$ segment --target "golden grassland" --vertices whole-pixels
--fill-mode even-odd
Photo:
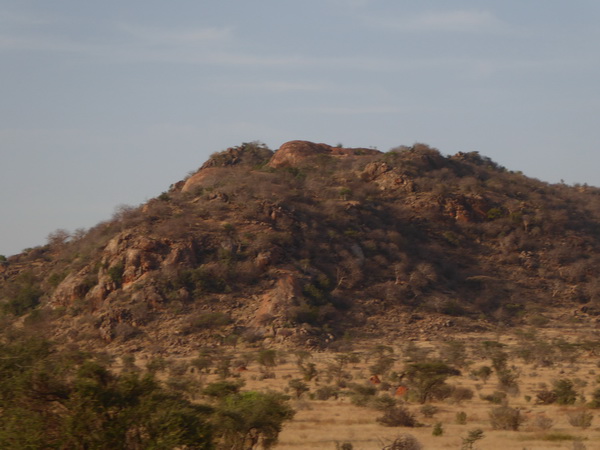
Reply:
[[[285,425],[276,448],[288,450],[313,449],[336,449],[349,442],[354,450],[382,449],[399,435],[407,433],[415,437],[425,449],[461,448],[464,439],[472,430],[481,429],[485,436],[471,448],[486,449],[600,449],[600,409],[588,408],[591,393],[600,388],[600,357],[593,352],[579,350],[576,355],[567,360],[559,360],[548,366],[524,361],[513,353],[519,346],[523,347],[523,335],[519,338],[512,333],[504,335],[457,335],[452,339],[466,344],[468,357],[460,376],[448,377],[447,384],[467,388],[473,391],[473,399],[458,401],[448,399],[429,403],[438,409],[432,418],[425,417],[421,411],[422,405],[409,397],[395,400],[414,414],[421,426],[416,427],[386,427],[376,421],[383,413],[371,407],[354,405],[347,389],[340,389],[340,397],[326,400],[315,400],[315,392],[320,386],[336,384],[326,369],[336,362],[336,352],[311,351],[304,361],[314,363],[319,373],[314,379],[305,382],[310,390],[291,401],[297,415]],[[497,341],[505,344],[504,350],[509,356],[508,364],[511,370],[518,374],[518,393],[508,394],[505,401],[510,407],[519,409],[523,422],[518,431],[498,430],[491,426],[489,414],[492,408],[500,406],[482,398],[499,390],[497,377],[494,373],[485,382],[472,375],[473,370],[491,362],[478,355],[478,343],[485,340]],[[298,352],[279,350],[275,366],[269,368],[254,361],[246,365],[247,370],[234,374],[245,382],[243,389],[283,391],[294,397],[289,385],[290,380],[302,378],[303,374],[298,364]],[[349,363],[345,369],[349,383],[370,385],[371,368],[376,357],[373,350],[379,343],[364,343],[355,345],[351,352],[359,356],[357,362]],[[544,386],[552,390],[553,382],[559,379],[572,380],[579,396],[573,405],[537,404],[536,395]],[[551,341],[558,338],[573,343],[596,338],[593,331],[586,334],[561,330],[546,330],[536,335],[535,341]],[[567,416],[574,411],[585,411],[594,415],[591,426],[584,428],[571,425]],[[392,371],[401,372],[406,362],[406,342],[390,346],[395,361]],[[429,358],[442,357],[444,341],[413,341],[417,348],[429,349]],[[377,397],[393,392],[395,385],[391,380],[386,387],[386,375],[381,375],[385,390],[378,386]],[[443,434],[435,437],[432,433],[435,423],[442,423]],[[214,381],[217,375],[211,374],[204,377],[204,383]],[[462,424],[457,421],[457,413],[465,413],[466,419]],[[546,427],[540,426],[539,417],[546,417]],[[237,347],[233,356],[242,354],[245,350]]]

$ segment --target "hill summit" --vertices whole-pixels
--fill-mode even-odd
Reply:
[[[183,352],[203,342],[260,341],[291,345],[332,346],[349,336],[372,336],[398,340],[425,334],[450,334],[457,330],[481,330],[524,322],[541,326],[557,318],[594,322],[600,311],[599,257],[600,243],[600,189],[584,186],[551,185],[508,170],[474,151],[447,156],[424,144],[397,147],[387,152],[291,140],[275,152],[258,142],[246,143],[212,155],[194,174],[172,185],[168,191],[138,207],[120,207],[112,219],[77,234],[59,230],[50,234],[47,245],[28,250],[0,263],[0,294],[5,322],[14,326],[30,326],[59,340],[147,348],[152,346]]]

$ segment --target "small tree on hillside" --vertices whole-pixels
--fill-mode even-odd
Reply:
[[[439,361],[429,361],[431,362],[413,363],[408,365],[405,371],[410,387],[415,391],[419,402],[424,403],[434,398],[436,393],[446,386],[445,381],[451,376],[455,376],[460,375],[460,371]]]

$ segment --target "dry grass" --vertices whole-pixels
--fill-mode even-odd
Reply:
[[[316,400],[310,398],[319,387],[334,383],[327,379],[326,367],[335,361],[335,353],[313,351],[309,361],[315,363],[320,375],[307,383],[311,390],[292,403],[297,412],[294,420],[286,424],[280,436],[276,449],[336,449],[336,444],[351,443],[354,450],[379,450],[400,434],[407,433],[415,436],[425,449],[459,449],[470,430],[482,429],[485,437],[476,443],[474,449],[572,449],[574,441],[581,441],[587,450],[600,449],[600,410],[586,409],[596,415],[591,427],[584,429],[569,425],[568,413],[584,406],[580,404],[569,406],[535,404],[536,394],[544,384],[551,389],[553,381],[559,378],[579,379],[580,383],[576,389],[589,399],[592,392],[600,387],[600,357],[583,354],[574,362],[557,362],[553,367],[539,367],[523,363],[513,355],[509,360],[509,366],[520,374],[518,381],[520,393],[506,397],[512,408],[519,408],[525,420],[518,431],[493,430],[488,414],[495,405],[480,398],[497,390],[497,380],[494,374],[485,382],[469,375],[471,369],[490,364],[489,360],[480,359],[471,349],[469,358],[470,366],[462,369],[462,375],[448,379],[449,384],[473,389],[474,397],[457,404],[446,400],[431,403],[439,409],[432,418],[426,418],[420,411],[421,405],[412,401],[403,403],[424,426],[414,428],[384,427],[375,420],[383,413],[372,408],[355,406],[347,395],[341,395],[338,399]],[[237,375],[245,381],[244,389],[284,391],[290,393],[288,386],[289,380],[302,377],[294,352],[281,352],[285,360],[273,369],[274,378],[262,378],[263,369],[255,362],[248,365],[248,370]],[[366,343],[355,351],[362,356],[359,363],[349,363],[345,370],[352,375],[351,383],[369,384],[370,368],[374,361],[372,350],[375,345]],[[468,343],[485,340],[499,340],[507,345],[506,350],[510,352],[518,342],[514,336],[464,336],[455,337]],[[402,371],[403,365],[402,345],[393,348],[398,360],[392,370]],[[444,433],[440,436],[432,436],[433,425],[442,423]],[[424,341],[415,344],[437,350],[438,342]],[[467,414],[466,424],[457,424],[456,414],[463,411]],[[559,335],[574,341],[582,336],[567,336],[563,333]],[[557,332],[549,332],[543,339],[550,339]],[[205,382],[211,381],[215,375],[209,375]],[[254,350],[237,348],[237,352]]]

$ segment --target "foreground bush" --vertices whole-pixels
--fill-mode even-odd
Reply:
[[[192,403],[188,398],[194,394],[182,387],[176,391],[169,389],[155,379],[152,373],[133,370],[116,374],[90,355],[75,351],[59,352],[48,342],[41,339],[32,338],[9,341],[0,346],[0,449],[95,449],[130,450],[213,449],[216,445],[233,450],[252,449],[260,445],[267,449],[275,443],[284,421],[292,419],[294,412],[287,404],[287,397],[277,393],[240,392],[241,383],[218,382],[210,384],[203,392],[211,405]]]
[[[149,374],[141,375],[133,371],[116,376],[99,363],[80,355],[62,355],[53,351],[50,345],[42,341],[32,340],[2,347],[0,362],[0,405],[2,412],[0,419],[0,448],[50,448],[143,449],[147,448],[166,449],[185,446],[201,449],[212,448],[213,428],[208,421],[213,408],[191,403],[179,393],[167,391]]]

